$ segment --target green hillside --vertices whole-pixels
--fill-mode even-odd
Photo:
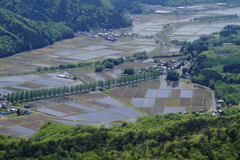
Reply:
[[[115,29],[116,28],[131,26],[132,22],[129,18],[125,16],[125,12],[141,13],[142,12],[137,1],[117,0],[44,0],[2,0],[0,4],[0,57],[5,57],[13,55],[20,52],[40,48],[52,44],[57,41],[68,38],[72,38],[74,36],[73,32],[78,30],[85,31],[89,31],[90,29],[109,28]]]
[[[168,114],[164,115],[159,115],[140,118],[136,124],[124,124],[121,126],[116,125],[110,128],[89,126],[70,126],[59,124],[48,123],[43,125],[40,130],[33,137],[28,140],[20,138],[1,136],[0,145],[1,150],[0,155],[1,159],[89,159],[99,160],[114,159],[150,159],[209,159],[214,160],[225,159],[239,159],[240,154],[239,141],[240,127],[239,122],[240,114],[228,116],[223,116],[215,118],[208,114],[195,114],[191,115],[173,114]]]
[[[4,57],[8,56],[24,51],[43,47],[47,45],[50,45],[57,41],[68,38],[74,37],[72,29],[60,23],[49,22],[35,21],[24,18],[9,11],[0,8],[0,36],[1,34],[0,41],[0,57]]]

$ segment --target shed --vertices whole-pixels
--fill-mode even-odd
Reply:
[[[224,100],[218,100],[215,102],[220,103],[224,103]]]
[[[25,114],[28,115],[32,115],[32,111],[25,111]]]

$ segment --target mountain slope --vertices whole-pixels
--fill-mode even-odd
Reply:
[[[49,22],[35,21],[24,18],[9,11],[0,8],[0,57],[4,57],[8,56],[24,51],[43,47],[47,45],[51,45],[56,41],[64,39],[73,37],[73,30],[67,27],[60,23]]]
[[[240,156],[239,144],[240,138],[239,136],[240,132],[240,114],[229,116],[223,116],[215,118],[208,114],[199,115],[199,114],[190,115],[170,114],[140,118],[136,124],[131,124],[119,126],[114,126],[109,129],[104,127],[84,126],[70,126],[59,124],[55,124],[49,123],[42,126],[40,131],[36,133],[34,137],[29,140],[20,139],[3,136],[1,136],[0,145],[1,150],[0,155],[1,159],[25,158],[48,159],[103,159],[101,160],[110,159],[228,159],[238,159]],[[152,126],[144,129],[139,128],[150,125]]]

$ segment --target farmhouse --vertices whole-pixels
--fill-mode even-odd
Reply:
[[[173,12],[171,11],[167,11],[161,10],[157,10],[155,11],[154,12],[154,13],[161,14],[167,14]]]
[[[5,103],[7,104],[2,104],[3,109],[4,108],[8,108],[13,106],[12,103]]]

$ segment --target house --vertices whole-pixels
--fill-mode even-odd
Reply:
[[[28,105],[23,106],[26,108],[30,108],[30,106]]]
[[[224,100],[218,100],[215,102],[220,103],[224,103]]]
[[[66,78],[66,75],[62,74],[60,74],[56,77],[65,78]]]
[[[3,108],[8,108],[13,106],[12,103],[5,103],[7,104],[2,104]]]

